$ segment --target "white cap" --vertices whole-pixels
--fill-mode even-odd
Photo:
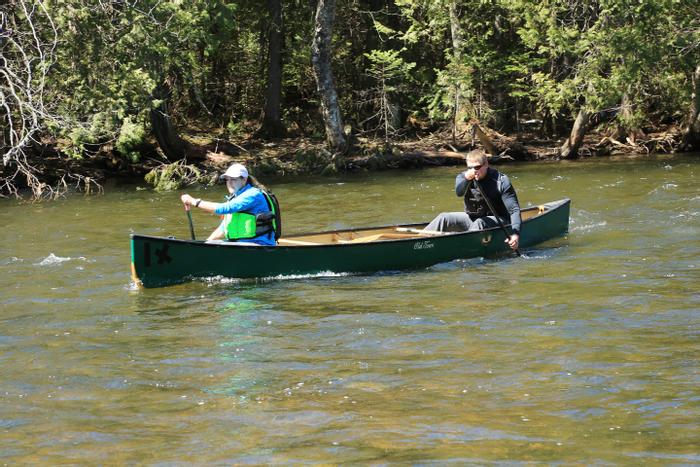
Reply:
[[[222,177],[239,178],[237,177],[247,178],[249,175],[247,169],[243,165],[238,163],[235,163],[230,166],[222,176]]]

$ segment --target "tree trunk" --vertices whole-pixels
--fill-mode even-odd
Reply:
[[[181,139],[169,116],[168,111],[167,99],[169,98],[170,93],[167,83],[157,87],[154,96],[162,102],[157,108],[150,110],[150,118],[153,134],[168,161],[173,162],[183,159],[186,155],[187,145],[185,141]]]
[[[326,131],[328,143],[335,152],[343,153],[346,149],[347,144],[343,129],[343,123],[331,67],[331,45],[332,31],[335,14],[335,0],[318,0],[315,18],[315,28],[312,46],[312,62],[314,73],[321,102],[321,111]]]
[[[559,150],[559,156],[564,159],[573,158],[577,157],[579,150],[589,126],[591,114],[581,108],[577,116],[572,129],[570,135]]]
[[[691,109],[688,120],[688,124],[683,137],[681,145],[681,150],[690,151],[700,149],[700,65],[698,65],[693,75],[693,92],[691,98]]]
[[[400,104],[396,99],[392,99],[388,95],[387,108],[387,114],[388,124],[390,132],[395,132],[396,130],[401,128],[402,122],[402,108]]]
[[[472,122],[471,127],[472,135],[477,137],[481,143],[486,153],[494,156],[498,155],[498,152],[490,138],[487,136],[476,122]]]
[[[626,142],[632,145],[636,145],[636,137],[638,132],[639,132],[637,128],[630,128],[629,125],[632,115],[632,105],[629,90],[623,94],[620,109],[620,114],[623,124],[618,124],[613,136],[614,139],[622,142]]]
[[[632,112],[630,99],[628,90],[622,96],[620,112],[622,120],[626,123],[629,122]],[[620,133],[618,139],[623,139],[631,138],[630,144],[634,144],[635,134],[634,130],[629,128],[627,125],[623,127],[618,127],[618,132]]]
[[[453,58],[453,63],[459,64],[461,60],[461,54],[463,33],[459,18],[456,0],[451,0],[448,4],[450,21],[450,28],[452,40]],[[454,94],[452,132],[452,142],[455,143],[458,130],[458,125],[461,118],[462,108],[461,103],[463,92],[461,83],[455,83]]]
[[[282,123],[281,116],[282,81],[282,63],[283,29],[282,0],[268,0],[267,5],[271,20],[268,37],[268,78],[266,92],[266,100],[263,118],[261,126],[257,133],[263,137],[276,138],[285,136],[285,128]]]

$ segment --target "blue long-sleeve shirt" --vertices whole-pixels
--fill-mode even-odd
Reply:
[[[223,203],[218,203],[214,211],[215,214],[222,215],[230,214],[238,212],[246,212],[254,215],[262,213],[269,212],[270,208],[264,194],[257,188],[247,184],[237,192],[233,198]],[[274,237],[274,231],[269,232],[254,238],[245,241],[255,243],[262,245],[268,245],[272,246],[276,245]],[[225,227],[222,221],[220,228],[225,231]]]

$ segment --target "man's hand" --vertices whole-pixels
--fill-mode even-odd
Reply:
[[[510,249],[516,250],[518,249],[519,241],[519,235],[517,234],[512,234],[510,237],[506,238],[505,243],[506,243],[512,248]]]

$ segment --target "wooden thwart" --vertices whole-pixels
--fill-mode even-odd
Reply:
[[[409,228],[397,227],[396,230],[398,232],[404,232],[417,234],[422,235],[430,235],[428,236],[437,235],[443,235],[447,233],[439,231]]]
[[[299,245],[321,245],[319,244],[321,243],[298,240],[283,238],[282,238],[278,240],[279,245],[280,244]]]
[[[384,233],[378,233],[380,234],[376,234],[359,237],[349,240],[338,240],[338,243],[360,243],[376,241],[383,237]]]

